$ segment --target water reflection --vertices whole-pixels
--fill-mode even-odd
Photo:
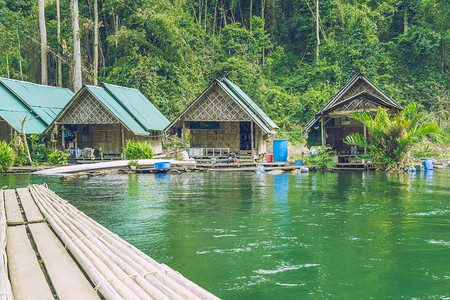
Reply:
[[[448,174],[436,171],[433,175],[418,173],[414,176],[397,173],[326,173],[263,175],[253,173],[191,173],[163,176],[148,174],[134,174],[99,176],[76,182],[62,182],[56,177],[38,177],[26,175],[0,176],[0,186],[9,185],[23,186],[46,181],[58,194],[108,228],[141,249],[159,262],[167,264],[198,284],[225,299],[298,299],[311,297],[318,298],[429,298],[435,295],[448,295],[448,237],[450,210],[447,205],[450,194]]]

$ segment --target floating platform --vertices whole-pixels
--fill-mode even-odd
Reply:
[[[144,299],[220,299],[165,265],[157,262],[101,225],[90,218],[43,185],[33,185],[26,188],[0,190],[0,291],[1,299]]]

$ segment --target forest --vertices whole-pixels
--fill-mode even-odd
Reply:
[[[449,144],[450,20],[450,1],[445,0],[46,0],[0,0],[0,76],[69,88],[76,91],[84,84],[96,85],[101,81],[139,89],[171,121],[216,78],[225,76],[240,86],[286,133],[299,132],[310,118],[357,72],[361,72],[392,98],[402,105],[414,103],[423,111],[428,119],[440,125],[444,132],[438,143]]]

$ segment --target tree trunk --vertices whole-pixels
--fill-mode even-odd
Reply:
[[[264,18],[265,10],[266,3],[266,0],[261,0],[261,18],[265,19]]]
[[[61,30],[60,11],[60,5],[59,0],[56,0],[57,18],[57,43],[58,41],[57,50],[57,85],[62,88],[62,70],[61,49]]]
[[[82,85],[81,57],[80,43],[79,30],[79,23],[78,18],[79,14],[78,7],[78,0],[70,0],[72,20],[73,36],[73,56],[75,64],[74,66],[73,77],[74,92],[77,93],[81,89]]]
[[[209,1],[205,0],[205,11],[204,13],[205,33],[207,33],[207,14],[208,2]]]
[[[17,29],[17,41],[18,47],[19,63],[19,67],[21,79],[23,82],[23,77],[22,62],[21,51],[20,40],[18,28]]]
[[[408,25],[408,7],[406,2],[404,2],[404,18],[403,22],[404,28],[404,34],[406,34],[409,26]]]
[[[9,56],[10,55],[6,54],[6,58],[7,72],[7,77],[10,78],[9,62]]]
[[[317,42],[316,57],[316,61],[318,64],[319,60],[319,55],[320,37],[319,19],[319,0],[316,0],[316,34]]]
[[[41,83],[46,85],[48,84],[47,69],[47,43],[46,28],[45,19],[44,4],[44,0],[39,0],[38,7],[39,5],[39,22],[40,30],[41,52]]]
[[[253,6],[253,0],[250,0],[250,4],[249,11],[250,9],[249,14],[250,30],[250,32],[252,28],[251,27],[252,12]]]
[[[98,83],[98,75],[99,55],[98,49],[99,47],[99,42],[98,21],[98,0],[94,0],[94,73],[93,71],[94,80],[93,80],[95,87]]]

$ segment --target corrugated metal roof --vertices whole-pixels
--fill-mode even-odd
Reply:
[[[0,78],[0,83],[3,85],[13,94],[30,110],[34,112],[36,116],[40,117],[48,126],[62,109],[70,100],[73,97],[74,93],[68,89],[37,84],[5,78]]]
[[[271,133],[275,129],[279,128],[248,96],[236,85],[230,81],[226,78],[220,78],[222,79],[217,79],[195,100],[173,121],[166,127],[166,131],[172,126],[178,122],[195,104],[198,101],[216,84],[222,89],[235,101],[239,104],[239,105],[249,116],[263,131],[267,133]]]
[[[226,78],[225,77],[218,81],[224,83],[230,87],[233,91],[236,97],[240,98],[244,103],[248,109],[252,111],[268,128],[272,129],[279,128],[259,107],[257,104],[252,101],[248,95],[244,92],[236,85],[232,82]]]
[[[102,86],[119,101],[122,105],[131,115],[135,117],[136,121],[146,129],[149,130],[163,130],[170,122],[142,93],[138,90],[105,83],[102,83]]]
[[[24,124],[24,131],[27,133],[36,133],[40,134],[46,129],[47,125],[31,111],[2,85],[0,83],[0,115],[17,131],[21,132],[22,125],[21,125],[24,118],[31,119]]]
[[[105,88],[92,86],[85,86],[95,97],[97,99],[110,110],[111,113],[121,120],[124,125],[126,126],[136,134],[148,134],[148,132],[122,105],[122,104],[117,101]]]

